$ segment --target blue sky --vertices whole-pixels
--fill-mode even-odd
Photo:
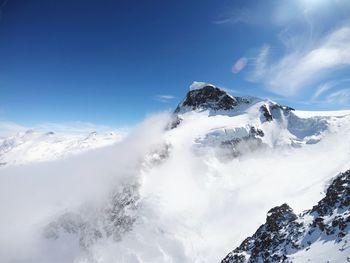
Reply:
[[[173,109],[186,93],[192,81],[206,81],[230,90],[231,95],[245,94],[269,98],[299,109],[331,110],[350,108],[350,0],[297,0],[289,1],[271,0],[261,1],[239,0],[175,1],[153,0],[148,1],[34,0],[1,1],[0,28],[0,121],[9,121],[29,126],[45,123],[69,123],[74,122],[102,124],[115,127],[135,124],[151,112]]]

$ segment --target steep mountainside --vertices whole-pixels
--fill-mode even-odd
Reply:
[[[272,101],[246,96],[233,96],[212,84],[195,82],[185,97],[170,116],[158,115],[149,118],[119,144],[100,151],[91,151],[80,158],[70,158],[52,163],[22,166],[5,166],[0,172],[0,200],[16,200],[16,210],[10,209],[8,204],[0,204],[3,215],[0,219],[17,227],[0,229],[6,235],[0,236],[0,254],[6,255],[10,262],[50,262],[103,263],[116,262],[203,263],[220,262],[226,253],[237,247],[225,260],[242,260],[233,262],[259,262],[272,256],[276,263],[286,258],[293,262],[305,262],[309,259],[315,262],[344,262],[348,253],[348,184],[349,171],[332,180],[325,197],[323,191],[335,174],[347,170],[350,162],[350,111],[332,112],[301,112]],[[23,244],[38,244],[28,257],[25,253],[10,253],[22,249]],[[24,240],[14,249],[9,249],[8,236],[18,236],[17,240]],[[44,181],[33,196],[30,184],[38,182],[41,177]],[[259,229],[256,234],[240,245],[247,236]],[[270,209],[265,225],[258,227],[264,222],[266,212]],[[27,215],[15,217],[16,211]],[[317,206],[306,212],[311,207],[322,199]],[[18,198],[19,193],[26,198]],[[276,207],[282,203],[289,204]]]

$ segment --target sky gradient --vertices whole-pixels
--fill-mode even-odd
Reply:
[[[248,1],[209,0],[175,1],[153,0],[148,1],[34,0],[1,0],[0,30],[0,121],[9,121],[28,126],[51,122],[57,123],[86,122],[115,127],[135,124],[151,112],[173,109],[186,93],[192,81],[202,81],[212,83],[229,90],[232,95],[250,95],[269,98],[299,109],[310,110],[332,110],[349,108],[350,102],[350,1],[342,0]]]

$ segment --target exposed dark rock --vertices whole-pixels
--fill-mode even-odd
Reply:
[[[251,237],[247,238],[240,246],[222,260],[222,262],[258,262],[259,258],[263,262],[271,262],[268,260],[275,260],[272,262],[283,262],[286,257],[283,252],[284,248],[280,251],[282,245],[291,244],[292,242],[282,230],[298,224],[294,221],[298,218],[287,204],[282,205],[274,208],[269,211],[267,217],[265,225],[260,226],[256,233]],[[248,251],[250,252],[250,257],[248,261],[246,257],[243,259],[242,255]],[[234,256],[240,256],[238,261],[234,261]]]
[[[320,240],[346,243],[345,237],[349,235],[350,223],[350,170],[340,174],[332,181],[327,190],[326,195],[316,206],[300,215],[295,215],[290,207],[286,204],[272,209],[268,212],[265,224],[260,227],[253,236],[244,240],[241,245],[228,254],[221,262],[226,263],[281,262],[292,262],[291,256],[298,251],[302,249],[308,249],[315,241]]]
[[[262,122],[267,121],[271,121],[274,119],[279,119],[282,115],[287,116],[288,116],[291,111],[294,111],[294,109],[290,107],[286,106],[283,106],[279,104],[273,103],[267,103],[269,104],[265,104],[260,107],[260,110],[263,115],[264,119],[262,119]]]
[[[327,190],[326,195],[317,205],[313,207],[311,211],[316,213],[321,216],[329,215],[332,214],[335,208],[342,209],[346,208],[346,207],[350,206],[350,170],[348,170],[333,180],[333,181],[330,185]]]
[[[212,85],[208,85],[198,89],[189,91],[186,96],[183,102],[176,108],[175,113],[179,113],[182,107],[187,107],[193,110],[200,109],[223,110],[232,110],[238,103],[237,99],[231,96],[224,91]]]
[[[262,130],[258,128],[253,127],[255,126],[251,126],[249,134],[250,134],[250,136],[256,137],[254,136],[264,137],[265,134],[264,134],[263,130]]]
[[[273,119],[273,118],[267,106],[268,105],[262,105],[260,108],[260,110],[265,118],[265,121],[272,121]]]
[[[286,204],[281,205],[281,206],[273,208],[272,209],[268,211],[266,222],[266,230],[271,231],[277,231],[283,227],[284,226],[295,220],[297,217],[294,213],[292,209]]]

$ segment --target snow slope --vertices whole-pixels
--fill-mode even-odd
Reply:
[[[0,166],[30,163],[30,162],[49,161],[66,157],[70,155],[105,146],[110,145],[121,140],[124,134],[120,132],[104,132],[102,133],[92,132],[88,134],[57,134],[54,132],[37,132],[32,130],[28,130],[25,132],[19,132],[15,135],[3,138],[0,138]]]
[[[154,116],[144,122],[120,144],[62,161],[18,167],[6,167],[0,171],[0,200],[9,200],[9,202],[0,202],[0,208],[5,216],[0,219],[0,231],[5,234],[0,239],[0,254],[5,261],[48,262],[217,262],[265,222],[266,210],[286,202],[299,214],[323,198],[326,184],[334,175],[349,168],[350,158],[350,114],[329,113],[325,116],[309,113],[302,115],[290,108],[270,101],[249,97],[234,97],[210,84],[196,83],[171,116]],[[37,189],[35,197],[18,200],[18,196],[29,196],[33,188]],[[27,177],[18,194],[16,182],[23,177]],[[49,172],[52,178],[61,178],[53,185],[46,179]],[[19,227],[7,229],[6,222],[12,222]],[[27,211],[26,220],[21,217],[22,211]],[[301,250],[298,258],[303,262],[303,255]],[[19,248],[24,251],[20,256],[16,252]],[[335,258],[331,252],[328,259]],[[38,184],[44,186],[45,191],[40,188]],[[28,178],[35,178],[35,183]]]

